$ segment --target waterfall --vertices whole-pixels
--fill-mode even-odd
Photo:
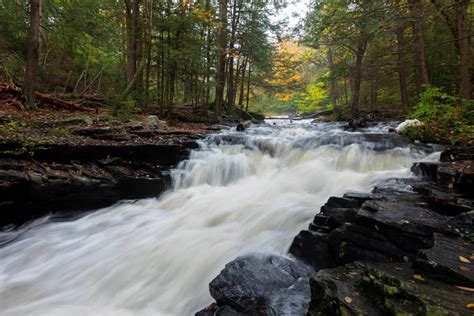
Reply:
[[[279,120],[255,126],[242,133],[227,129],[202,141],[199,149],[192,152],[189,158],[172,171],[173,187],[157,198],[137,201],[126,201],[70,221],[60,222],[42,219],[21,231],[0,233],[0,238],[13,240],[0,248],[0,315],[191,315],[212,301],[208,293],[208,284],[228,262],[240,255],[256,252],[286,254],[294,236],[307,226],[319,209],[331,195],[340,195],[349,190],[368,191],[376,184],[390,177],[411,177],[409,168],[413,162],[421,160],[435,160],[437,155],[407,144],[402,145],[387,134],[388,126],[384,124],[356,133],[343,131],[340,124],[333,123],[311,124],[307,121],[291,121]]]

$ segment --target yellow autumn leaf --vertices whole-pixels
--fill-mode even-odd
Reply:
[[[464,263],[470,263],[470,260],[462,256],[459,256],[459,260]]]
[[[412,276],[414,277],[413,278],[416,280],[421,281],[425,281],[425,280],[421,275],[417,274],[416,274]]]
[[[466,308],[470,309],[474,309],[474,304],[472,303],[470,303],[466,305]]]

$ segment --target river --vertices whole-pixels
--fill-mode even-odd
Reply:
[[[391,177],[411,177],[409,168],[413,162],[421,160],[435,160],[438,156],[418,149],[385,142],[369,142],[366,136],[388,133],[388,125],[379,125],[360,133],[344,132],[339,124],[331,123],[312,124],[308,121],[294,121],[277,120],[253,127],[242,133],[226,129],[200,142],[200,149],[192,152],[189,160],[182,162],[172,173],[173,187],[157,198],[137,201],[126,201],[73,220],[61,221],[44,218],[19,231],[1,233],[4,239],[15,233],[16,239],[0,248],[0,315],[190,315],[213,301],[208,293],[208,284],[228,262],[240,255],[257,252],[285,254],[296,234],[307,226],[319,209],[331,195],[341,195],[347,191],[369,191],[374,185]]]

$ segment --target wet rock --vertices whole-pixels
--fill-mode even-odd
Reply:
[[[77,213],[108,206],[122,199],[137,199],[157,196],[168,187],[170,180],[164,171],[174,166],[180,161],[186,158],[194,140],[170,145],[162,144],[128,145],[45,144],[34,149],[33,155],[35,160],[0,159],[0,196],[4,197],[1,202],[0,227],[10,224],[20,225],[51,212],[64,212]]]
[[[411,171],[416,175],[421,177],[425,177],[431,179],[431,180],[436,181],[437,178],[437,174],[439,163],[433,162],[417,162],[411,167]]]
[[[455,287],[429,278],[412,269],[410,263],[379,264],[359,263],[360,262],[331,269],[321,270],[310,280],[311,288],[311,301],[308,315],[419,315],[471,315],[467,305],[472,302],[474,294]]]
[[[246,128],[242,125],[244,124],[239,123],[236,127],[236,129],[238,132],[242,132],[245,131]]]
[[[455,148],[447,149],[441,153],[440,160],[442,162],[450,162],[459,161],[474,160],[474,147],[457,147]]]
[[[310,269],[301,263],[282,257],[270,255],[248,255],[237,259],[226,265],[224,269],[209,285],[211,295],[216,301],[218,306],[228,306],[236,311],[248,315],[256,314],[263,315],[305,315],[308,307],[309,297],[309,285],[307,281],[311,273]]]
[[[438,167],[437,174],[438,176],[437,183],[442,186],[452,189],[474,196],[474,190],[471,189],[474,188],[474,160],[470,161],[459,161],[448,164],[442,164]]]
[[[391,149],[399,147],[408,147],[412,146],[412,142],[404,136],[397,134],[392,134],[360,133],[354,134],[345,133],[343,134],[330,135],[326,134],[319,137],[313,137],[301,140],[295,143],[295,147],[308,148],[312,148],[320,146],[333,144],[342,147],[348,146],[354,144],[362,144],[369,149],[379,151]]]
[[[474,245],[459,238],[455,238],[444,236],[439,234],[435,234],[434,241],[434,246],[430,249],[420,251],[416,267],[424,272],[428,276],[443,282],[455,285],[469,287],[474,287],[474,260],[471,262],[474,251]]]
[[[216,304],[212,304],[210,305],[204,309],[196,313],[195,316],[245,316],[244,314],[236,311],[228,306],[224,306],[220,307]]]

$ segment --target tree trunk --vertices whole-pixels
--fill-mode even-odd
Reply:
[[[359,38],[357,51],[356,54],[356,62],[354,71],[353,76],[352,97],[351,102],[351,113],[354,120],[359,118],[359,111],[360,93],[362,78],[362,72],[363,60],[367,45],[367,38],[362,34]]]
[[[337,104],[336,82],[334,66],[333,54],[332,49],[328,44],[328,41],[326,41],[328,51],[327,53],[327,57],[330,74],[330,80],[329,89],[331,101],[333,108],[334,112],[338,118],[340,115],[340,110]]]
[[[223,105],[225,81],[226,60],[227,31],[227,0],[219,0],[219,6],[220,24],[218,44],[218,57],[217,78],[216,97],[215,112],[215,116],[218,117],[221,115],[221,110]]]
[[[468,10],[470,0],[457,0],[458,24],[458,32],[459,36],[458,41],[460,64],[459,62],[460,84],[460,97],[464,99],[471,99],[471,85],[470,78],[471,80],[470,69],[470,24]]]
[[[245,79],[247,64],[247,60],[245,57],[244,60],[242,67],[241,81],[240,88],[239,99],[238,103],[241,110],[242,112],[243,110],[244,93],[245,85]]]
[[[405,27],[399,26],[396,30],[397,45],[398,69],[399,85],[401,100],[402,110],[405,114],[408,106],[408,94],[406,74],[405,65],[405,39],[404,35]]]
[[[234,49],[236,37],[237,28],[239,23],[240,17],[240,4],[241,0],[234,0],[232,12],[231,32],[231,36],[229,46],[229,51],[230,55],[229,59],[228,80],[227,99],[228,107],[227,106],[228,113],[234,105],[235,101],[234,96],[235,96],[234,77]]]
[[[153,12],[153,0],[145,0],[145,20],[146,18],[145,25],[146,32],[145,45],[146,57],[147,61],[146,70],[145,91],[145,95],[144,106],[147,107],[149,106],[149,93],[150,83],[151,63],[152,53],[151,55],[152,45],[152,32],[153,24],[152,26]]]
[[[249,61],[248,74],[247,89],[246,106],[246,113],[248,113],[249,104],[250,96],[251,78],[251,65]]]
[[[42,5],[41,0],[29,0],[30,10],[30,22],[28,38],[28,50],[26,70],[24,84],[24,89],[28,104],[34,104],[35,97],[34,94],[36,86],[36,80],[38,65],[39,54],[40,40],[40,32],[41,10]]]
[[[423,28],[422,24],[424,19],[423,14],[423,5],[421,0],[408,0],[408,6],[411,13],[412,19],[412,26],[416,44],[415,43],[416,52],[415,56],[416,60],[416,65],[417,89],[420,94],[423,90],[422,86],[426,84],[430,84],[430,78],[426,55],[426,46],[424,36]]]

